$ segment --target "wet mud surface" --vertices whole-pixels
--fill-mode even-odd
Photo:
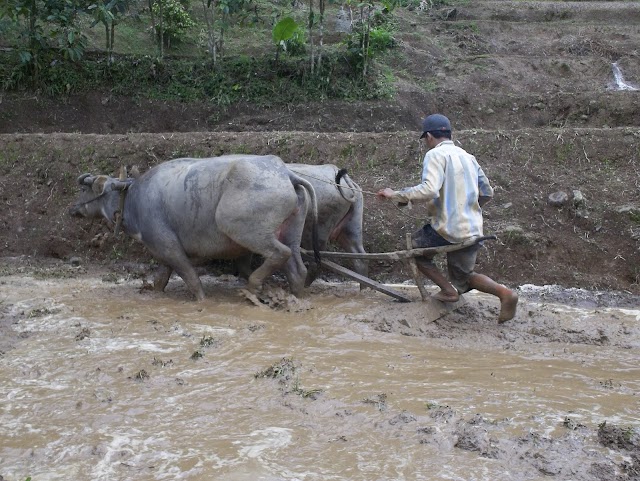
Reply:
[[[243,282],[232,276],[202,276],[207,297],[203,303],[193,302],[181,280],[173,278],[164,294],[141,290],[145,273],[65,264],[27,267],[6,261],[0,279],[0,397],[0,474],[5,480],[58,479],[392,480],[536,480],[540,479],[631,480],[640,477],[640,380],[637,362],[640,339],[640,301],[625,292],[594,292],[554,287],[520,286],[520,307],[514,321],[497,325],[498,304],[493,298],[472,293],[452,307],[420,302],[417,290],[409,285],[393,286],[417,301],[402,304],[371,290],[360,291],[356,284],[317,281],[302,300],[289,297],[275,279],[269,288],[271,303],[254,305],[241,294]]]

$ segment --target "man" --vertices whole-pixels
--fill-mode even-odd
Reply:
[[[388,188],[380,189],[377,194],[379,199],[389,199],[403,205],[413,202],[429,202],[429,211],[432,215],[430,222],[412,236],[414,248],[443,246],[458,243],[483,235],[483,221],[481,207],[493,197],[493,190],[486,176],[474,157],[451,141],[451,124],[446,116],[434,113],[424,119],[422,137],[429,149],[424,159],[421,184],[398,191]],[[467,248],[447,253],[448,278],[433,264],[433,256],[416,258],[418,269],[441,289],[433,297],[443,302],[454,302],[459,299],[459,295],[474,289],[497,296],[501,303],[499,324],[514,318],[518,300],[516,293],[485,275],[473,272],[480,243]]]

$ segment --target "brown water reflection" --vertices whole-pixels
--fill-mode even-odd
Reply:
[[[237,281],[207,278],[207,299],[203,304],[190,301],[182,285],[173,281],[167,294],[140,293],[136,282],[105,283],[96,278],[40,280],[12,275],[3,279],[1,305],[20,338],[0,359],[0,474],[7,480],[149,480],[481,480],[544,479],[550,474],[576,473],[576,479],[597,479],[597,467],[621,474],[629,454],[603,448],[595,434],[602,421],[635,427],[640,424],[638,349],[640,312],[632,309],[578,309],[524,300],[517,318],[511,324],[496,326],[493,299],[469,295],[466,306],[434,323],[420,323],[421,303],[398,304],[375,292],[360,293],[354,285],[320,285],[291,312],[255,307],[239,296]],[[296,371],[288,380],[254,377],[286,358]]]

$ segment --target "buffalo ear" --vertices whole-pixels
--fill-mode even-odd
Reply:
[[[140,177],[141,175],[140,171],[137,165],[134,165],[130,170],[130,174],[132,178],[136,179]]]
[[[99,176],[97,177],[96,177],[91,185],[92,191],[97,195],[101,195],[103,192],[108,178],[105,176]]]

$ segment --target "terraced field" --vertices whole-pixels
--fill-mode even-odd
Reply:
[[[380,62],[395,91],[393,97],[369,102],[319,102],[279,106],[192,104],[122,97],[105,90],[56,100],[34,94],[0,93],[0,417],[0,481],[77,479],[338,481],[409,480],[544,481],[548,480],[631,481],[640,479],[640,444],[638,358],[640,328],[640,2],[448,0],[440,9],[421,8],[439,2],[425,0],[396,10],[396,47]],[[146,251],[132,240],[116,236],[104,223],[74,220],[66,213],[76,196],[79,173],[113,173],[123,164],[146,169],[171,157],[270,152],[290,162],[333,163],[346,168],[365,191],[365,249],[371,253],[403,249],[405,234],[422,225],[425,212],[418,206],[406,211],[376,201],[372,193],[385,186],[402,187],[418,183],[424,147],[418,140],[421,117],[438,110],[453,120],[455,141],[476,155],[495,188],[495,199],[485,207],[486,233],[498,234],[480,253],[478,269],[517,290],[520,296],[516,318],[498,326],[498,302],[490,296],[470,293],[454,307],[432,302],[395,303],[378,292],[323,275],[300,300],[286,294],[284,278],[275,276],[268,287],[269,307],[251,304],[239,294],[244,284],[226,264],[210,265],[203,273],[206,300],[195,304],[181,279],[174,277],[163,294],[143,289],[153,267]],[[402,264],[379,262],[369,266],[372,278],[405,283],[395,287],[419,300],[409,272]],[[565,203],[550,204],[549,195],[566,192]]]

